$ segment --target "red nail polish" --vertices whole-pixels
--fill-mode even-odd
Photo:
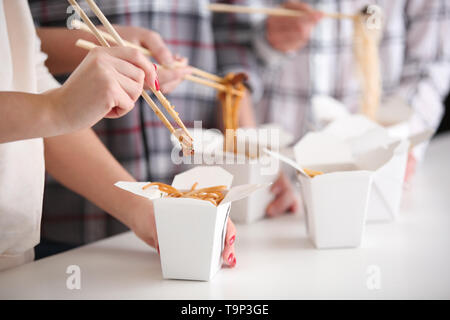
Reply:
[[[156,71],[157,71],[157,65],[155,64],[153,64]]]
[[[234,267],[236,264],[237,262],[235,257],[232,263],[232,267]]]
[[[157,251],[160,256],[160,250],[158,245],[157,250]]]
[[[160,91],[160,85],[158,79],[156,79],[155,82],[155,87],[157,91]]]
[[[233,244],[235,240],[235,236],[233,235],[229,241],[229,245],[232,245]]]
[[[233,259],[235,259],[233,253],[230,253],[229,257],[228,258],[228,263],[231,265],[233,263]]]

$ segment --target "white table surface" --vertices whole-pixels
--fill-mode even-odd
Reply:
[[[345,299],[450,298],[450,134],[436,138],[431,143],[425,160],[409,189],[405,191],[400,217],[395,223],[367,224],[362,247],[357,249],[315,250],[306,236],[304,221],[301,215],[289,216],[238,226],[237,247],[237,267],[233,269],[222,269],[211,282],[163,280],[158,254],[139,240],[130,232],[0,273],[0,299],[15,299],[93,299],[97,298],[114,299],[314,299]],[[81,269],[81,290],[66,289],[66,268],[70,265],[78,265]],[[371,290],[367,285],[371,265],[379,270],[381,288]]]

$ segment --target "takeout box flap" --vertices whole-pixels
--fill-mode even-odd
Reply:
[[[114,184],[117,187],[137,195],[147,198],[151,200],[157,199],[162,197],[162,193],[159,189],[155,188],[148,188],[144,190],[143,189],[144,186],[148,184],[148,182],[136,182],[120,181]]]
[[[316,121],[321,122],[328,123],[342,117],[345,117],[349,115],[349,112],[344,104],[337,100],[329,96],[325,95],[316,95],[311,99],[312,103],[312,108],[314,116]]]
[[[375,127],[368,130],[363,134],[359,136],[350,138],[347,140],[354,156],[363,153],[382,147],[384,148],[388,147],[398,141],[389,135],[387,130],[383,128],[379,127]]]
[[[239,128],[236,132],[237,141],[238,147],[244,148],[245,147],[252,146],[256,148],[260,148],[277,149],[284,148],[288,146],[294,142],[294,136],[279,125],[274,123],[271,123],[262,125],[257,128]]]
[[[379,129],[383,129],[380,125],[363,115],[349,115],[338,119],[334,121],[324,128],[323,132],[334,136],[344,140],[354,137],[360,136],[370,130],[378,128]]]
[[[346,164],[353,163],[354,161],[349,145],[340,139],[326,133],[318,132],[312,132],[305,135],[294,147],[294,152],[297,163],[302,167],[307,167],[311,165],[317,166],[319,165],[342,164]]]
[[[410,147],[412,148],[416,146],[421,143],[422,143],[431,139],[434,133],[434,130],[430,129],[426,129],[426,130],[420,132],[409,136],[408,138],[411,144]]]
[[[247,184],[234,187],[230,189],[227,193],[225,197],[221,202],[220,205],[228,203],[235,201],[240,200],[247,197],[257,190],[268,187],[272,184],[270,183],[265,183],[261,184]]]
[[[382,167],[387,163],[395,156],[395,151],[398,147],[402,143],[399,141],[393,144],[388,147],[379,147],[357,155],[355,158],[355,163],[357,167],[366,169],[367,170],[375,171]]]
[[[399,95],[395,95],[390,97],[384,101],[378,110],[376,117],[378,122],[386,126],[390,126],[409,121],[414,112],[410,105],[408,103],[405,98]]]
[[[233,179],[233,175],[228,172],[224,169],[218,166],[198,166],[179,174],[175,176],[171,186],[180,190],[187,190],[191,188],[194,183],[198,183],[197,188],[198,189],[222,185],[227,186],[227,190],[231,186]]]

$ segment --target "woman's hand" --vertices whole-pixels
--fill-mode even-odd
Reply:
[[[129,226],[136,235],[147,244],[152,247],[156,249],[159,254],[159,249],[157,232],[155,219],[154,212],[153,202],[144,198],[145,202],[142,207],[138,207],[133,215],[132,220]]]
[[[272,217],[280,215],[286,212],[290,212],[293,213],[297,211],[299,204],[294,188],[284,173],[281,173],[271,188],[271,192],[273,193],[275,197],[273,201],[268,205],[266,212],[267,216]]]
[[[236,235],[236,229],[231,219],[228,219],[227,226],[227,231],[225,239],[225,244],[224,249],[222,253],[224,264],[232,268],[236,266],[236,261],[234,243],[235,245]]]
[[[157,72],[160,83],[160,88],[163,93],[169,93],[173,91],[184,79],[185,75],[189,75],[192,73],[191,69],[188,65],[188,59],[176,56],[174,58],[177,67],[171,68],[172,69],[164,68],[158,68]]]
[[[156,62],[169,68],[158,68],[158,76],[162,93],[168,93],[172,91],[184,80],[184,76],[191,74],[191,70],[188,66],[188,62],[186,58],[183,58],[177,55],[173,55],[166,45],[161,36],[156,32],[147,29],[136,27],[115,25],[116,29],[123,39],[147,49],[152,53],[152,55]],[[177,67],[171,68],[170,67],[176,66]]]
[[[296,51],[305,46],[309,39],[312,29],[322,17],[321,13],[315,10],[307,4],[299,2],[290,1],[283,4],[284,8],[298,11],[305,14],[298,17],[272,16],[267,18],[266,27],[266,39],[273,48],[282,52]]]
[[[103,48],[98,47],[92,50],[61,88],[50,91],[46,94],[54,107],[57,122],[69,128],[68,132],[90,127],[103,118],[115,118],[123,116],[133,108],[144,87],[144,83],[153,88],[156,87],[157,76],[155,67],[145,56],[136,49],[119,47]]]

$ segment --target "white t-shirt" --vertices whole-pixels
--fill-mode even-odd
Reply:
[[[0,144],[0,271],[33,260],[33,247],[39,243],[45,169],[43,143],[42,138]],[[58,87],[58,82],[50,75],[44,63],[47,56],[40,51],[40,42],[36,34],[29,8],[26,0],[0,0],[0,91],[17,91],[33,93],[39,93]],[[0,102],[0,118],[1,114],[1,100]]]

